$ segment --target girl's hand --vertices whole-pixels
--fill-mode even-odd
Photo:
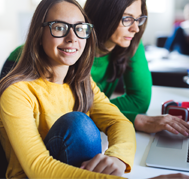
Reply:
[[[189,124],[185,122],[185,121],[181,119],[183,117],[181,116],[173,116],[168,114],[159,116],[152,116],[140,115],[140,114],[136,116],[134,126],[135,124],[135,129],[141,131],[149,133],[155,133],[163,130],[167,130],[173,133],[174,134],[179,134],[179,133],[185,136],[188,136],[189,134]]]
[[[106,155],[101,154],[97,154],[95,157],[90,160],[83,162],[80,168],[95,172],[107,174],[112,175],[120,176],[125,172],[126,168],[126,164],[119,159],[115,157],[111,157]]]
[[[189,176],[186,175],[181,173],[176,173],[178,174],[174,174],[162,175],[151,178],[149,179],[189,179]]]

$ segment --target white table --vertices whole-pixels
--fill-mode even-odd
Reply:
[[[189,175],[189,172],[170,170],[166,169],[154,168],[146,166],[145,162],[152,142],[154,137],[154,134],[149,134],[140,132],[136,132],[137,147],[136,152],[134,163],[131,173],[125,174],[122,176],[124,177],[132,179],[144,179],[164,174],[181,173]],[[147,114],[151,116],[160,115],[161,113],[161,106],[162,102],[164,102],[168,100],[181,101],[189,101],[189,89],[185,88],[177,88],[167,87],[157,86],[153,86],[152,89],[152,97],[150,106],[148,112],[147,110]]]

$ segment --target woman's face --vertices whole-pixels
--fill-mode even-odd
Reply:
[[[79,58],[83,52],[86,44],[86,39],[81,39],[77,37],[73,30],[73,28],[70,28],[70,30],[67,36],[59,38],[55,38],[51,35],[49,26],[45,26],[44,29],[42,37],[42,45],[44,50],[47,55],[52,66],[70,66],[74,64]],[[74,24],[82,22],[85,22],[84,16],[81,12],[78,7],[73,4],[64,1],[54,5],[49,11],[46,18],[45,22],[54,21],[63,21],[70,24]]]
[[[121,19],[120,22],[116,30],[110,38],[105,44],[106,47],[111,51],[117,45],[124,48],[129,47],[130,44],[132,40],[135,35],[135,34],[139,32],[139,28],[137,22],[135,21],[131,26],[127,27],[123,26],[122,21]],[[126,8],[123,14],[123,16],[130,16],[136,19],[140,17],[142,15],[141,6],[141,0],[135,0],[130,6]]]

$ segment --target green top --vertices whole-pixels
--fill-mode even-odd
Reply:
[[[149,106],[151,97],[151,93],[152,81],[151,74],[149,70],[147,61],[145,55],[145,51],[142,42],[140,42],[139,46],[135,54],[131,59],[131,63],[130,64],[131,70],[126,70],[124,74],[123,73],[124,88],[125,92],[122,96],[112,99],[111,100],[112,103],[116,105],[127,118],[134,123],[135,118],[137,114],[146,112]],[[118,82],[118,79],[113,82],[107,82],[108,74],[112,72],[108,71],[109,59],[110,54],[107,55],[102,57],[95,58],[91,73],[93,79],[97,84],[101,90],[102,91],[110,98],[114,91]]]
[[[145,55],[144,47],[141,41],[135,55],[131,59],[130,67],[133,69],[126,71],[123,76],[125,93],[121,96],[111,100],[112,103],[116,105],[127,118],[133,123],[137,114],[146,112],[150,103],[151,95],[151,89],[152,83],[151,74],[148,68],[148,64]],[[109,63],[109,55],[106,56],[95,58],[93,66],[91,72],[93,79],[97,84],[102,91],[110,98],[114,91],[118,82],[118,79],[111,83],[107,82],[108,74],[112,72],[107,70]],[[15,63],[19,58],[20,55],[23,48],[23,45],[16,48],[10,55],[5,63],[1,72],[1,78],[7,74],[10,69],[17,63]]]

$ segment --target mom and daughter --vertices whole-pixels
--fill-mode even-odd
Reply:
[[[101,0],[97,1],[87,0],[84,11],[75,0],[42,0],[36,9],[32,19],[25,45],[18,48],[11,54],[7,62],[13,62],[19,59],[16,65],[0,82],[0,141],[5,151],[8,164],[6,178],[43,178],[47,179],[54,178],[75,178],[90,178],[94,179],[107,178],[121,178],[122,173],[131,171],[134,159],[136,148],[135,129],[149,133],[156,132],[166,129],[176,134],[181,133],[186,136],[189,134],[189,125],[179,118],[170,115],[164,116],[149,117],[141,114],[146,112],[150,102],[152,82],[146,59],[142,42],[140,41],[146,25],[147,13],[146,0]],[[123,76],[125,87],[125,94],[110,101],[109,98],[117,85],[119,76]],[[102,153],[100,131],[104,132],[108,136],[109,146],[103,155]],[[188,178],[188,176],[180,174],[172,174],[159,176],[154,178]],[[5,75],[9,67],[3,67]]]

